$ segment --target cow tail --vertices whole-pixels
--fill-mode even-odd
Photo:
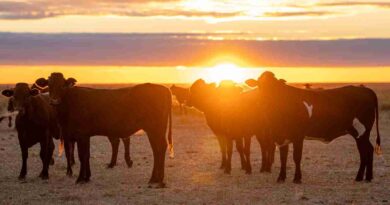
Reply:
[[[58,156],[61,157],[64,151],[64,138],[62,137],[61,136],[60,141],[58,152]]]
[[[172,98],[170,93],[169,98],[169,103],[168,108],[169,106],[168,121],[169,125],[168,126],[168,144],[169,156],[170,158],[174,158],[174,152],[172,136]]]
[[[375,93],[374,94],[376,106],[375,104],[375,112],[376,120],[375,118],[376,123],[376,127],[377,135],[376,141],[375,152],[377,155],[381,155],[382,153],[381,147],[380,144],[381,142],[379,130],[379,112],[378,99]]]

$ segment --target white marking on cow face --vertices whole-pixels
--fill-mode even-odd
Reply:
[[[281,147],[288,145],[291,141],[286,139],[285,139],[283,143],[279,144],[280,143],[275,143],[276,146],[280,148]]]
[[[308,112],[309,118],[311,118],[313,113],[313,107],[314,109],[313,105],[309,105],[306,101],[303,101],[303,103],[305,106]]]
[[[357,130],[358,134],[359,134],[357,138],[358,138],[363,135],[363,134],[366,130],[365,126],[356,118],[353,121],[353,122],[352,126]]]

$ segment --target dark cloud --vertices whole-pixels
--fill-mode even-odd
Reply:
[[[175,66],[179,65],[190,66],[195,65],[201,62],[206,62],[222,53],[232,55],[255,66],[289,66],[293,67],[312,66],[346,67],[351,66],[390,66],[390,39],[329,40],[325,41],[317,40],[293,41],[295,40],[281,41],[223,40],[219,41],[201,40],[212,34],[34,34],[0,33],[0,64],[5,65],[96,65],[161,66]]]

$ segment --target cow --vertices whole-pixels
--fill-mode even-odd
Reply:
[[[236,141],[236,147],[240,155],[242,169],[244,169],[248,175],[252,172],[250,161],[250,152],[251,136],[256,135],[262,136],[264,133],[255,132],[256,128],[257,118],[251,110],[253,100],[256,99],[256,94],[252,91],[242,93],[242,88],[235,86],[227,86],[222,83],[220,87],[217,88],[214,83],[208,84],[203,80],[199,79],[193,83],[190,89],[190,95],[188,105],[196,108],[204,113],[208,125],[213,132],[217,136],[222,156],[222,160],[221,167],[229,174],[231,170],[231,165],[232,147],[233,141]],[[273,154],[269,154],[272,149],[273,145],[269,146],[271,149],[269,152],[267,147],[270,143],[267,144],[266,138],[261,138],[260,144],[262,149],[263,160],[261,172],[269,171],[273,161]],[[243,139],[245,143],[245,148],[243,151]]]
[[[187,110],[185,106],[187,101],[189,97],[189,90],[188,88],[184,88],[176,86],[177,85],[172,85],[170,88],[170,89],[172,93],[176,98],[179,104],[180,112],[181,113],[187,114]]]
[[[80,165],[80,172],[76,183],[85,183],[89,181],[91,174],[89,161],[90,155],[90,136],[100,135],[118,138],[126,138],[138,131],[142,129],[146,132],[153,152],[154,160],[152,175],[149,181],[150,187],[161,188],[165,187],[164,178],[165,155],[167,147],[166,132],[168,128],[168,146],[170,153],[170,157],[173,157],[172,126],[171,108],[172,104],[172,98],[170,90],[163,86],[149,83],[136,85],[128,88],[114,89],[94,89],[75,86],[76,82],[74,78],[65,79],[63,73],[52,73],[48,79],[40,78],[35,82],[41,87],[48,87],[51,104],[55,106],[59,116],[59,120],[63,133],[65,141],[76,141],[78,150]]]
[[[271,131],[273,140],[280,148],[281,169],[278,178],[277,182],[284,182],[286,178],[286,165],[289,143],[293,143],[293,156],[295,164],[295,170],[294,183],[301,183],[302,176],[300,167],[302,154],[303,143],[304,139],[314,139],[329,142],[343,135],[350,134],[356,141],[360,156],[360,166],[355,181],[362,181],[365,173],[365,181],[370,182],[373,178],[373,157],[374,149],[369,140],[370,133],[376,120],[377,135],[375,151],[379,155],[381,151],[380,144],[380,138],[378,122],[378,100],[374,91],[368,88],[360,86],[347,86],[333,89],[323,90],[307,90],[294,87],[280,82],[272,72],[266,71],[256,80],[250,79],[245,82],[250,86],[258,87],[257,112],[263,115],[263,121],[262,125],[266,126]]]
[[[48,96],[39,95],[39,91],[36,89],[30,89],[27,83],[17,83],[14,89],[7,89],[2,91],[2,95],[12,98],[12,105],[14,110],[18,112],[15,122],[20,146],[22,154],[22,167],[19,176],[21,180],[25,179],[27,172],[27,167],[28,149],[39,142],[41,148],[40,153],[40,157],[42,161],[43,167],[39,177],[42,179],[49,179],[49,164],[54,164],[54,161],[52,157],[55,146],[52,138],[59,139],[60,135],[60,131],[59,126],[56,120],[56,114],[54,109],[50,106]]]
[[[70,141],[65,144],[65,152],[67,160],[67,173],[68,177],[73,175],[72,167],[75,163],[74,155],[75,141]],[[112,148],[112,154],[111,158],[110,163],[107,164],[107,168],[114,168],[116,165],[120,139],[118,138],[112,137],[108,137],[110,143]],[[133,164],[133,161],[131,160],[130,153],[130,137],[126,137],[128,138],[122,138],[122,141],[124,145],[125,150],[124,155],[125,161],[128,167],[131,168]],[[31,89],[38,89],[41,93],[45,93],[49,91],[47,87],[43,88],[38,85],[35,82],[31,87]]]

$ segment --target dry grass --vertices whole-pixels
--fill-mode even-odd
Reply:
[[[174,119],[174,139],[176,155],[175,159],[167,159],[166,170],[166,180],[168,188],[160,190],[146,188],[151,173],[153,160],[151,150],[146,137],[142,135],[132,137],[131,152],[134,163],[133,168],[127,169],[123,157],[123,148],[121,144],[118,160],[118,166],[111,170],[104,168],[110,159],[111,150],[107,138],[98,136],[92,138],[91,157],[92,181],[85,185],[75,185],[76,176],[69,178],[65,176],[66,161],[64,157],[56,159],[56,163],[50,170],[50,180],[42,181],[37,177],[41,169],[38,144],[32,148],[29,155],[27,180],[21,183],[17,178],[21,164],[21,156],[15,130],[6,128],[6,123],[0,124],[0,204],[390,204],[390,141],[386,138],[390,133],[390,112],[382,110],[380,114],[380,125],[382,137],[383,156],[374,158],[374,179],[372,183],[357,183],[353,181],[359,165],[359,157],[354,140],[349,136],[342,137],[329,144],[313,141],[306,141],[304,146],[302,166],[303,172],[303,184],[297,185],[292,183],[294,168],[291,150],[289,154],[287,182],[283,184],[277,184],[276,180],[280,165],[278,154],[271,174],[259,174],[261,157],[258,143],[254,139],[252,146],[252,162],[254,171],[253,175],[247,175],[240,169],[238,153],[234,152],[232,175],[226,175],[219,169],[220,157],[217,141],[206,125],[204,119],[199,113],[193,112],[188,116],[182,116],[175,112]],[[387,88],[376,88],[382,104],[384,97],[388,100],[389,93]],[[79,162],[76,163],[75,174],[77,176]],[[373,142],[377,134],[373,133],[371,139]]]

